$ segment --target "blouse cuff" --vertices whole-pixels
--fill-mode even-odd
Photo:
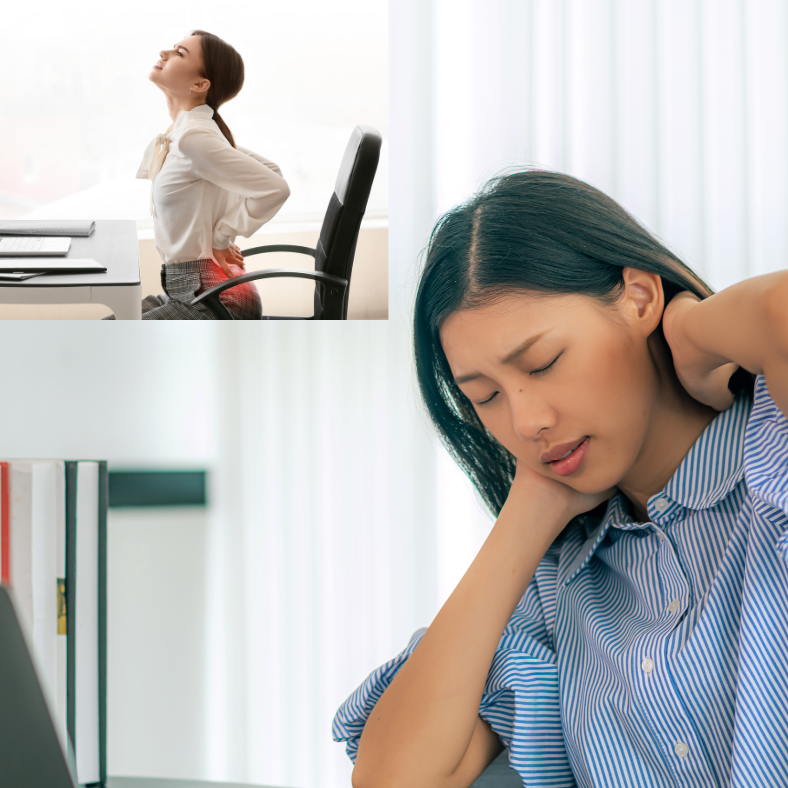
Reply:
[[[333,739],[338,742],[347,741],[346,751],[351,760],[355,764],[360,739],[366,720],[383,693],[420,641],[427,627],[418,630],[413,634],[406,648],[399,654],[369,675],[365,682],[342,704],[336,714],[332,724]]]
[[[788,421],[769,393],[764,376],[758,375],[755,382],[753,404],[745,435],[743,457],[745,477],[749,490],[753,495],[788,515]],[[788,563],[788,528],[776,539],[775,548],[779,556]]]
[[[561,719],[556,658],[554,653],[527,634],[515,630],[502,637],[489,672],[479,711],[480,716],[487,721],[509,751],[509,764],[529,787],[573,788],[575,784],[565,747]],[[346,752],[355,764],[360,739],[366,720],[383,693],[420,641],[427,628],[422,628],[413,635],[407,647],[399,654],[372,673],[362,685],[342,704],[333,721],[332,730],[334,741],[347,741]]]

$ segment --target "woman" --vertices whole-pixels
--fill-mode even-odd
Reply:
[[[785,272],[755,277],[714,294],[702,281],[613,201],[583,182],[551,172],[529,171],[504,176],[441,220],[432,235],[416,298],[414,336],[417,373],[424,401],[443,441],[498,518],[476,558],[429,628],[417,631],[404,651],[369,676],[336,713],[333,737],[348,742],[354,786],[469,787],[505,746],[511,766],[526,786],[655,786],[788,785],[788,739],[786,735],[788,626],[788,282]]]
[[[137,177],[151,179],[151,205],[157,249],[164,262],[160,276],[166,296],[150,296],[143,300],[143,319],[213,319],[212,313],[203,305],[189,306],[196,295],[228,278],[243,273],[244,259],[234,242],[236,235],[250,236],[277,213],[289,195],[289,189],[276,164],[251,151],[236,145],[232,134],[219,114],[219,107],[239,93],[244,81],[244,66],[240,55],[220,38],[199,29],[167,51],[163,49],[148,78],[164,92],[173,125],[149,144]],[[262,305],[254,282],[226,290],[220,297],[235,319],[261,319]]]

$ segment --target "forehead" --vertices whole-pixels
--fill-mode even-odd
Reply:
[[[200,50],[200,36],[192,35],[177,42],[176,46],[181,45],[187,48],[190,53],[194,53]]]
[[[591,298],[577,294],[547,294],[524,292],[502,296],[491,303],[460,310],[449,315],[440,328],[440,339],[444,352],[455,375],[460,373],[454,367],[465,367],[481,358],[502,359],[527,338],[542,332],[551,332],[558,328],[571,331],[591,329],[592,323],[604,319],[599,311],[601,307]]]

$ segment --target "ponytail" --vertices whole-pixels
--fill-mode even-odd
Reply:
[[[237,147],[235,143],[234,138],[229,128],[218,112],[214,108],[213,120],[214,120],[225,137],[229,142],[233,148]]]

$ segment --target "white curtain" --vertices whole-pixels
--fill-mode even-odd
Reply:
[[[434,443],[418,408],[406,350],[385,323],[350,324],[271,324],[238,333],[235,326],[220,326],[216,338],[219,420],[206,584],[208,620],[206,741],[208,746],[205,778],[244,781],[282,786],[349,786],[351,765],[343,746],[331,741],[331,721],[338,706],[370,671],[402,649],[415,628],[429,623],[436,611],[435,494]]]
[[[406,0],[391,6],[391,118],[401,118],[392,133],[392,217],[404,208],[407,192],[420,194],[408,240],[400,236],[401,255],[393,263],[405,271],[425,241],[424,230],[441,212],[470,195],[487,178],[507,167],[532,164],[569,173],[609,193],[718,289],[748,276],[783,268],[788,257],[788,7],[783,0],[488,0]],[[414,147],[418,152],[419,181],[417,191],[397,173]]]

